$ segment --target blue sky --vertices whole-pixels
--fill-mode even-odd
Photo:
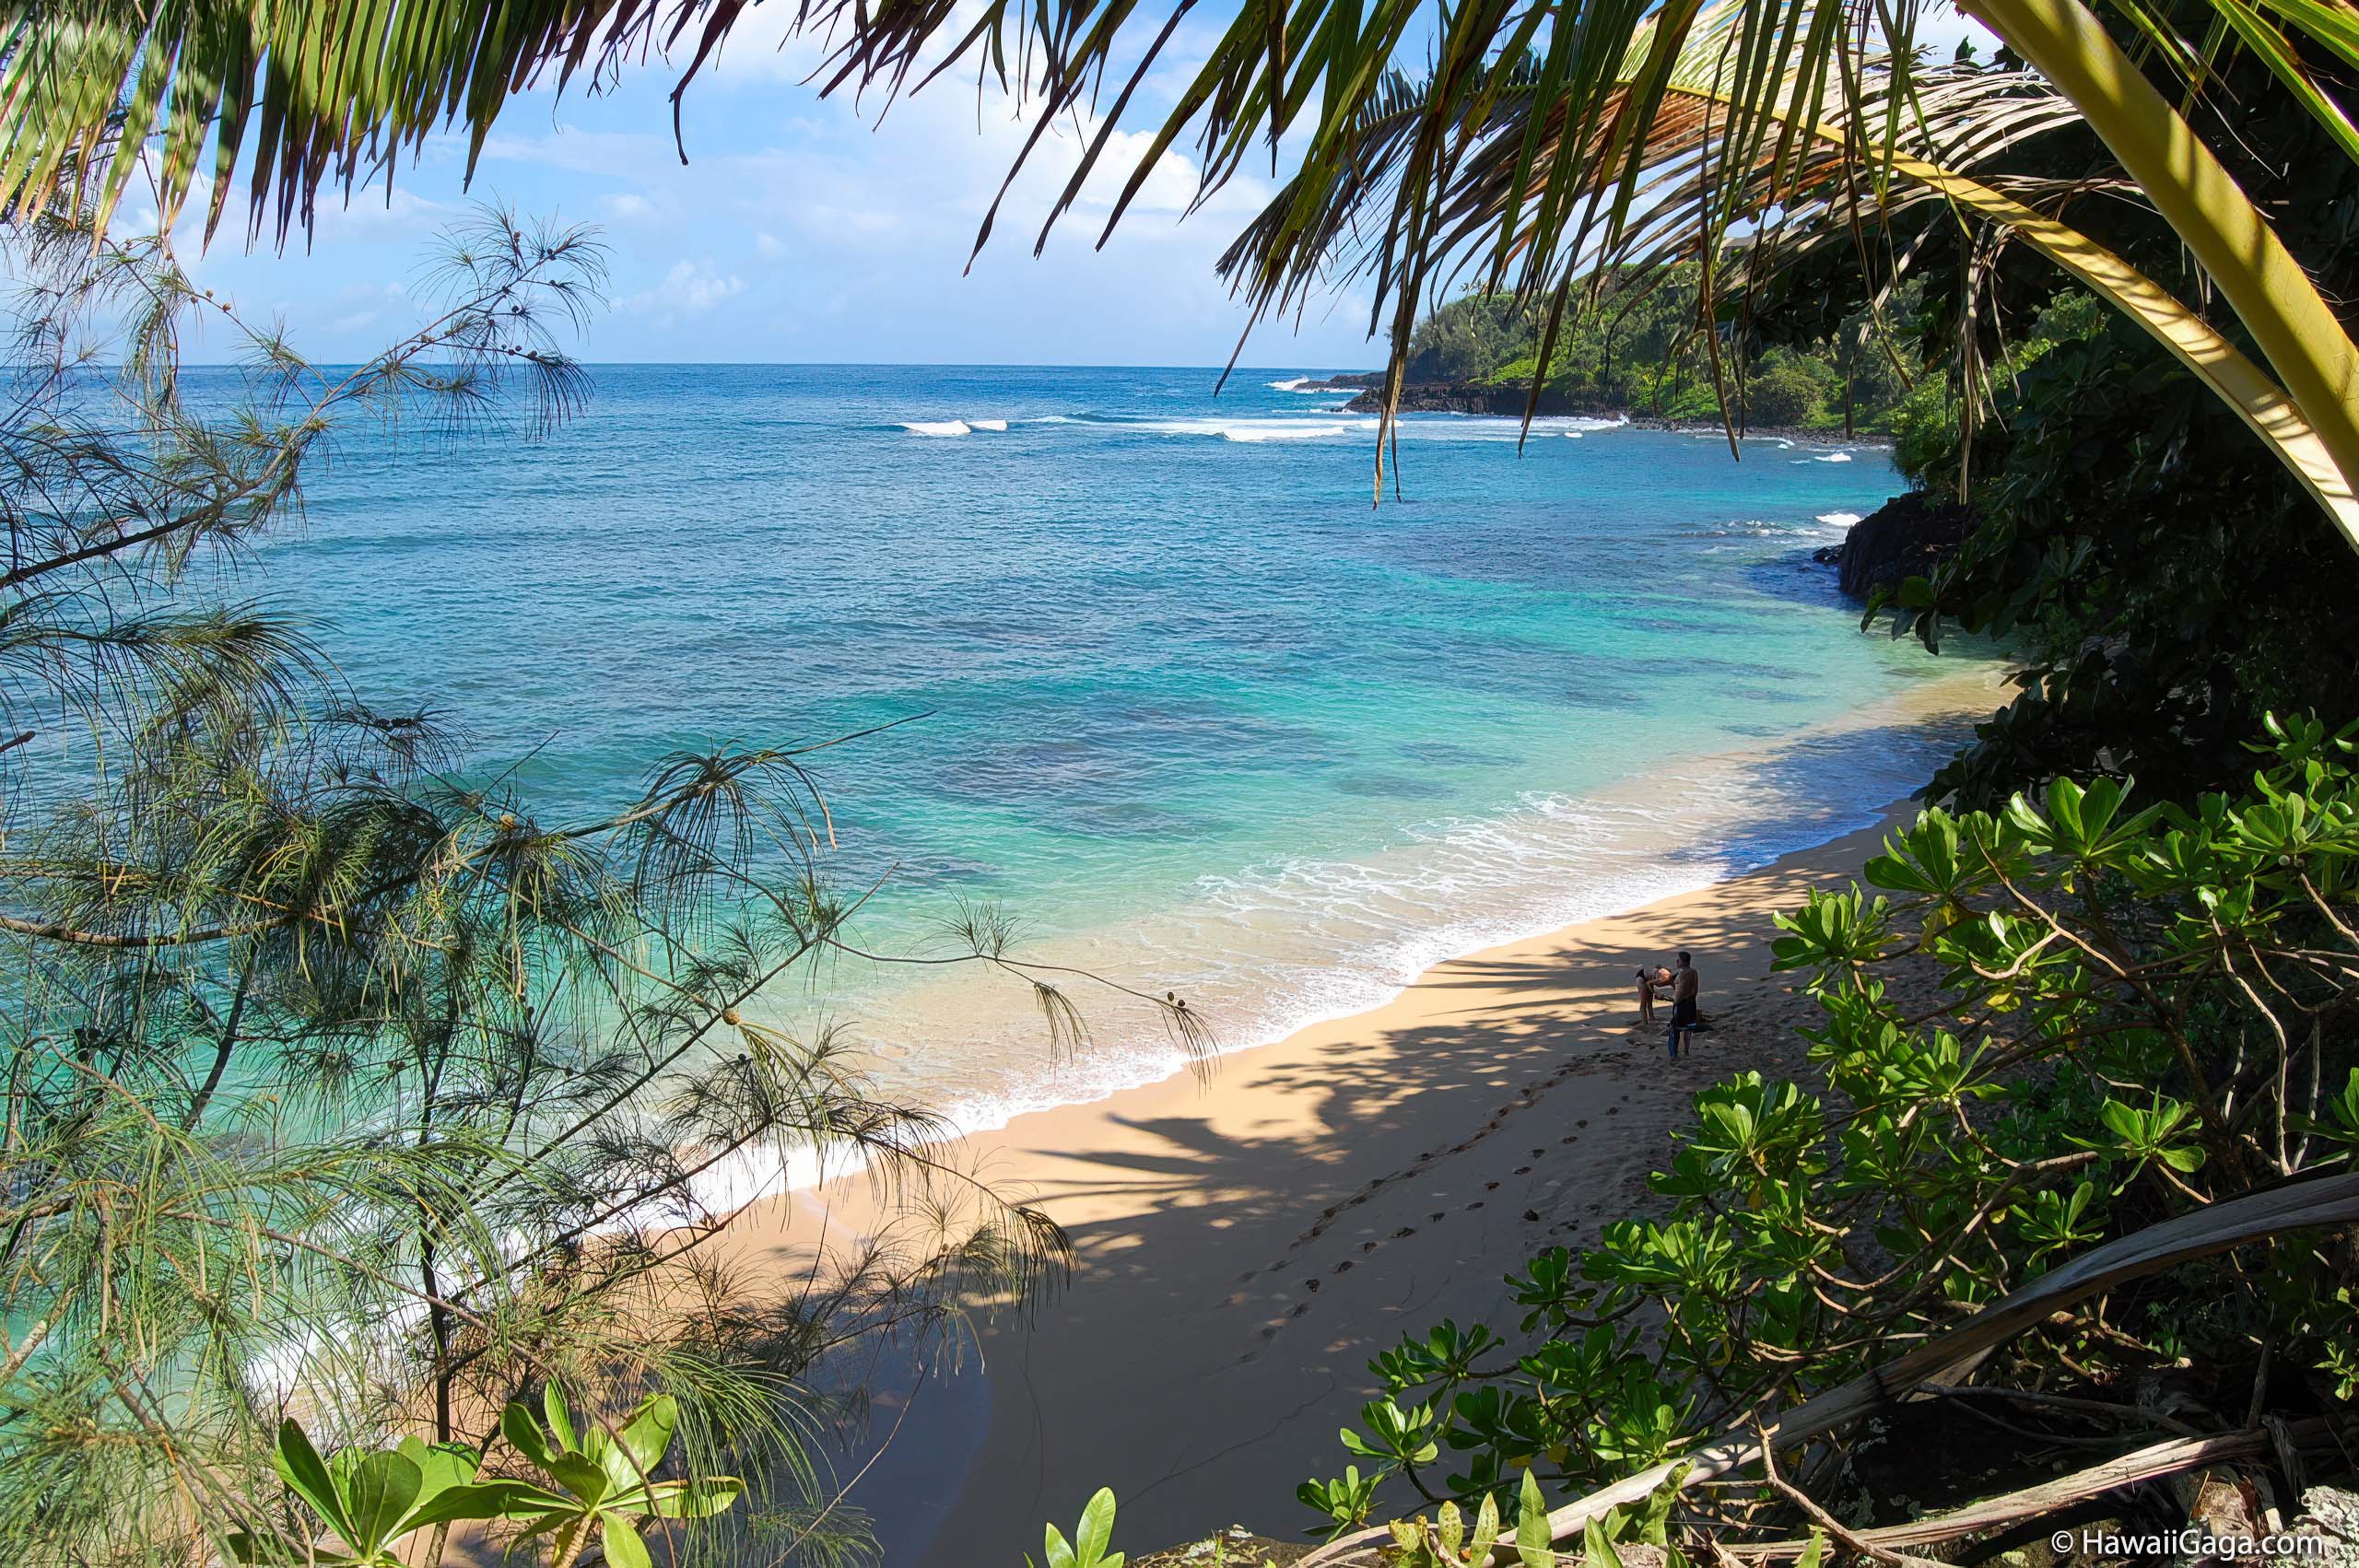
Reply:
[[[238,196],[212,247],[199,254],[194,217],[184,218],[178,240],[192,273],[252,313],[281,317],[299,348],[320,361],[351,360],[383,344],[418,318],[410,295],[435,233],[476,200],[498,200],[534,216],[597,225],[611,251],[610,305],[575,350],[590,361],[1209,364],[1226,360],[1246,322],[1213,269],[1219,252],[1272,190],[1267,178],[1241,178],[1182,224],[1180,211],[1195,188],[1194,163],[1170,151],[1104,251],[1091,249],[1122,175],[1199,59],[1207,35],[1181,32],[1137,98],[1099,176],[1036,260],[1031,240],[1081,146],[1070,130],[1038,154],[970,274],[964,270],[978,224],[1027,129],[1007,99],[947,76],[880,114],[804,85],[819,51],[805,40],[784,43],[763,12],[757,6],[684,99],[685,166],[673,144],[669,94],[677,72],[659,60],[630,70],[606,93],[534,91],[508,103],[467,187],[463,140],[439,136],[399,172],[389,202],[381,182],[344,205],[326,196],[307,252],[299,233],[283,254],[244,246]],[[1373,365],[1381,356],[1366,338],[1367,297],[1339,296],[1300,322],[1264,323],[1243,356],[1246,364],[1317,369]]]

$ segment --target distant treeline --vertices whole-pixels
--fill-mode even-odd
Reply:
[[[1610,272],[1568,310],[1545,376],[1545,402],[1550,408],[1625,412],[1677,420],[1719,421],[1723,384],[1730,415],[1746,426],[1887,430],[1914,375],[1914,353],[1885,345],[1907,334],[1878,331],[1862,316],[1816,342],[1750,345],[1742,332],[1724,324],[1719,331],[1720,374],[1716,384],[1710,346],[1697,322],[1698,270],[1692,263],[1666,270]],[[1471,291],[1436,310],[1415,328],[1406,378],[1411,383],[1529,387],[1536,368],[1547,309],[1545,300],[1520,300],[1510,294]],[[1910,314],[1905,300],[1887,310],[1888,324]]]

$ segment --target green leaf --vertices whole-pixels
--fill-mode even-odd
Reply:
[[[478,1453],[469,1445],[449,1442],[430,1445],[415,1436],[406,1436],[397,1445],[397,1451],[417,1467],[421,1477],[421,1499],[432,1497],[450,1488],[472,1482],[479,1472],[481,1460]]]
[[[672,1444],[678,1419],[677,1400],[666,1393],[648,1398],[617,1433],[617,1443],[632,1465],[628,1474],[615,1478],[618,1480],[651,1479]]]
[[[551,1454],[546,1469],[565,1489],[584,1504],[594,1505],[606,1497],[610,1490],[609,1479],[604,1468],[577,1453]]]
[[[500,1420],[501,1434],[512,1448],[536,1467],[545,1470],[548,1469],[551,1451],[547,1439],[528,1408],[519,1401],[511,1401],[503,1409]]]
[[[733,1477],[712,1477],[662,1483],[649,1492],[647,1512],[667,1518],[695,1519],[713,1516],[730,1508],[743,1492],[743,1482]]]
[[[1110,1539],[1116,1511],[1116,1499],[1111,1488],[1101,1488],[1089,1499],[1081,1515],[1075,1539],[1076,1555],[1082,1568],[1097,1568],[1103,1560]]]
[[[1623,1564],[1601,1520],[1592,1517],[1585,1524],[1583,1568],[1623,1568]]]
[[[609,1513],[604,1516],[602,1539],[605,1556],[612,1568],[653,1568],[652,1558],[645,1542],[635,1526],[628,1517]]]
[[[1531,1469],[1524,1470],[1519,1495],[1519,1516],[1515,1539],[1519,1559],[1523,1568],[1556,1568],[1546,1502]]]
[[[581,1511],[578,1499],[530,1482],[515,1480],[501,1480],[483,1484],[487,1488],[499,1489],[500,1516],[511,1521],[541,1520],[540,1529],[553,1528],[562,1517],[578,1515]]]
[[[417,1465],[396,1450],[370,1453],[358,1464],[344,1492],[351,1528],[342,1533],[359,1556],[371,1556],[403,1529],[404,1521],[422,1491],[422,1477]]]
[[[1076,1557],[1073,1548],[1053,1524],[1044,1525],[1045,1536],[1044,1551],[1048,1568],[1076,1568]]]
[[[560,1388],[555,1381],[551,1381],[544,1388],[544,1406],[548,1433],[561,1449],[579,1451],[580,1445],[567,1410]]]
[[[272,1456],[274,1467],[289,1486],[339,1535],[350,1539],[355,1532],[327,1466],[298,1423],[289,1417],[283,1421]]]
[[[518,1518],[556,1509],[570,1510],[571,1501],[523,1481],[502,1480],[446,1487],[417,1506],[406,1522],[411,1529],[420,1528],[449,1522]]]

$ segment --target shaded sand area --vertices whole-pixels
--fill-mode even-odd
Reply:
[[[1848,882],[1881,839],[1879,825],[1702,890],[1437,965],[1387,1005],[1223,1059],[1206,1082],[1182,1077],[1084,1105],[1028,1115],[968,1141],[976,1169],[1040,1206],[1071,1233],[1077,1259],[1072,1281],[1023,1323],[990,1327],[965,1371],[921,1383],[894,1441],[862,1477],[850,1500],[874,1515],[895,1568],[1015,1564],[1039,1549],[1043,1520],[1070,1525],[1095,1487],[1112,1485],[1121,1502],[1117,1544],[1139,1553],[1233,1521],[1290,1538],[1310,1521],[1293,1492],[1300,1480],[1342,1472],[1337,1426],[1356,1420],[1371,1354],[1447,1316],[1514,1334],[1518,1318],[1501,1276],[1542,1246],[1590,1243],[1601,1223],[1648,1206],[1643,1185],[1694,1091],[1735,1070],[1790,1068],[1800,1059],[1793,1027],[1816,1016],[1793,977],[1770,974],[1771,917],[1816,886]],[[1668,1062],[1661,1029],[1637,1026],[1634,968],[1693,951],[1710,1022],[1692,1059]],[[862,1225],[868,1184],[851,1180],[793,1199],[798,1230],[822,1215],[840,1235]]]

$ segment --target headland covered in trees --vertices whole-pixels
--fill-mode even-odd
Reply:
[[[1907,404],[1924,366],[1914,338],[1916,290],[1840,322],[1828,333],[1790,342],[1769,341],[1733,326],[1699,327],[1697,264],[1603,267],[1584,283],[1561,325],[1544,375],[1538,362],[1549,316],[1549,301],[1472,287],[1421,318],[1410,341],[1399,406],[1407,411],[1520,415],[1526,413],[1616,417],[1681,427],[1719,427],[1725,421],[1741,432],[1825,439],[1890,439],[1911,419],[1937,415],[1931,390]],[[1356,392],[1349,411],[1369,413],[1381,405],[1384,375],[1367,372],[1310,384]]]

